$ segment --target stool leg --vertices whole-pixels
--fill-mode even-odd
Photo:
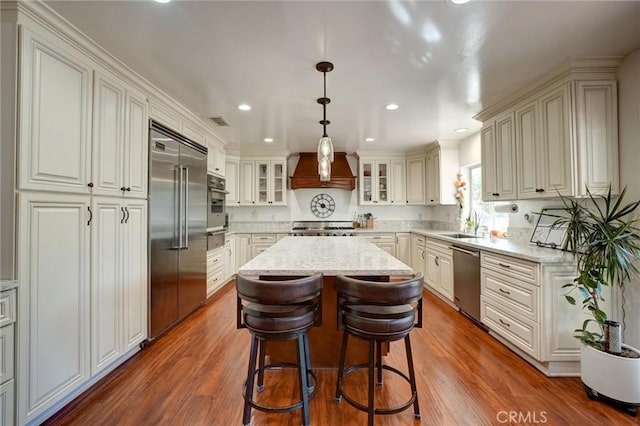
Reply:
[[[298,369],[299,382],[302,405],[302,415],[303,425],[308,426],[310,422],[309,420],[308,393],[306,357],[305,351],[304,334],[298,334],[297,341]]]
[[[310,352],[309,347],[308,334],[305,333],[303,337],[304,337],[304,343],[305,357],[307,376],[307,386],[308,386],[307,390],[310,394],[314,389],[314,384],[313,379],[311,374],[312,366],[311,368]]]
[[[264,389],[265,354],[267,341],[264,339],[260,339],[259,354],[259,369],[258,376],[257,391],[261,393]]]
[[[258,345],[258,338],[254,335],[252,335],[250,354],[248,368],[247,379],[245,383],[246,387],[244,398],[245,398],[244,410],[243,419],[243,425],[248,426],[251,422],[251,406],[249,405],[249,401],[252,401],[254,382],[256,359],[257,355]]]
[[[382,366],[381,345],[381,341],[377,341],[376,344],[376,352],[377,376],[377,380],[376,387],[380,388],[383,386],[382,373]]]
[[[407,357],[407,361],[409,372],[410,383],[412,392],[415,398],[414,403],[414,417],[420,419],[420,412],[417,391],[415,374],[411,346],[410,337],[408,333],[405,338],[405,344]]]
[[[375,368],[375,341],[370,339],[369,343],[368,376],[368,426],[374,426],[374,414],[375,410],[374,401],[374,390]]]
[[[336,392],[334,398],[334,403],[340,403],[342,397],[341,393],[343,381],[343,377],[345,362],[347,345],[348,341],[348,333],[345,329],[343,332],[343,336],[340,355],[338,375],[336,385]]]

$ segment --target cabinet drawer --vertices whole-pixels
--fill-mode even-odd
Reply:
[[[481,267],[495,270],[506,276],[512,277],[521,280],[527,281],[538,286],[538,264],[508,256],[504,256],[492,253],[482,252],[481,255]]]
[[[435,239],[427,238],[425,242],[425,247],[428,249],[434,250],[449,254],[452,257],[452,253],[451,244],[447,242]]]
[[[422,236],[415,234],[411,234],[411,238],[412,244],[417,244],[424,247],[426,238],[423,236]]]
[[[359,234],[360,238],[375,244],[380,243],[390,243],[395,244],[395,234],[372,234],[368,233],[366,234]]]
[[[3,383],[14,378],[14,325],[13,324],[0,328],[0,383]]]
[[[207,274],[207,286],[206,293],[207,297],[214,293],[224,282],[224,267],[216,269],[210,273]]]
[[[538,292],[539,288],[531,284],[515,280],[502,276],[491,270],[484,270],[481,275],[482,291],[482,295],[492,299],[496,303],[506,307],[534,321],[538,322]]]
[[[0,293],[0,327],[10,324],[14,323],[16,319],[16,289]]]
[[[278,240],[276,234],[252,234],[251,237],[252,243],[274,243]]]
[[[14,409],[15,403],[15,380],[11,380],[0,385],[0,407],[4,408],[0,412],[0,425],[15,425],[15,413]]]
[[[524,352],[537,359],[539,358],[539,325],[535,322],[522,317],[494,303],[487,297],[481,295],[481,322]]]
[[[224,252],[223,248],[221,248],[207,253],[207,273],[221,267],[223,267],[224,263]]]

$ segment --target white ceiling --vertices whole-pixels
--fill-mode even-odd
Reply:
[[[322,74],[314,69],[317,61],[333,61],[335,70],[327,74],[327,96],[333,101],[327,106],[328,132],[337,151],[376,150],[409,150],[435,140],[462,139],[481,127],[472,116],[571,56],[624,56],[640,48],[640,1],[541,2],[537,1],[475,1],[459,6],[448,1],[179,1],[163,4],[147,1],[46,1],[48,5],[129,66],[201,117],[222,116],[231,126],[217,132],[233,149],[264,150],[314,151],[321,132],[322,107],[315,100],[323,94]],[[253,110],[241,113],[236,105],[249,102]],[[397,111],[385,111],[384,105],[393,102],[401,105]],[[469,134],[453,132],[460,127],[470,128]],[[270,136],[276,141],[268,145],[261,141]],[[365,137],[375,137],[375,142],[364,142]]]

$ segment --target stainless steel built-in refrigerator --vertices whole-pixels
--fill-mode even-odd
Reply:
[[[150,130],[149,163],[149,237],[150,257],[149,326],[149,338],[154,338],[202,304],[206,297],[206,276],[207,164],[206,149],[153,122]]]

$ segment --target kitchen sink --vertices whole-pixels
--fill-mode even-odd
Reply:
[[[468,238],[480,238],[480,236],[470,234],[460,233],[441,233],[438,235],[446,237],[459,239]]]

